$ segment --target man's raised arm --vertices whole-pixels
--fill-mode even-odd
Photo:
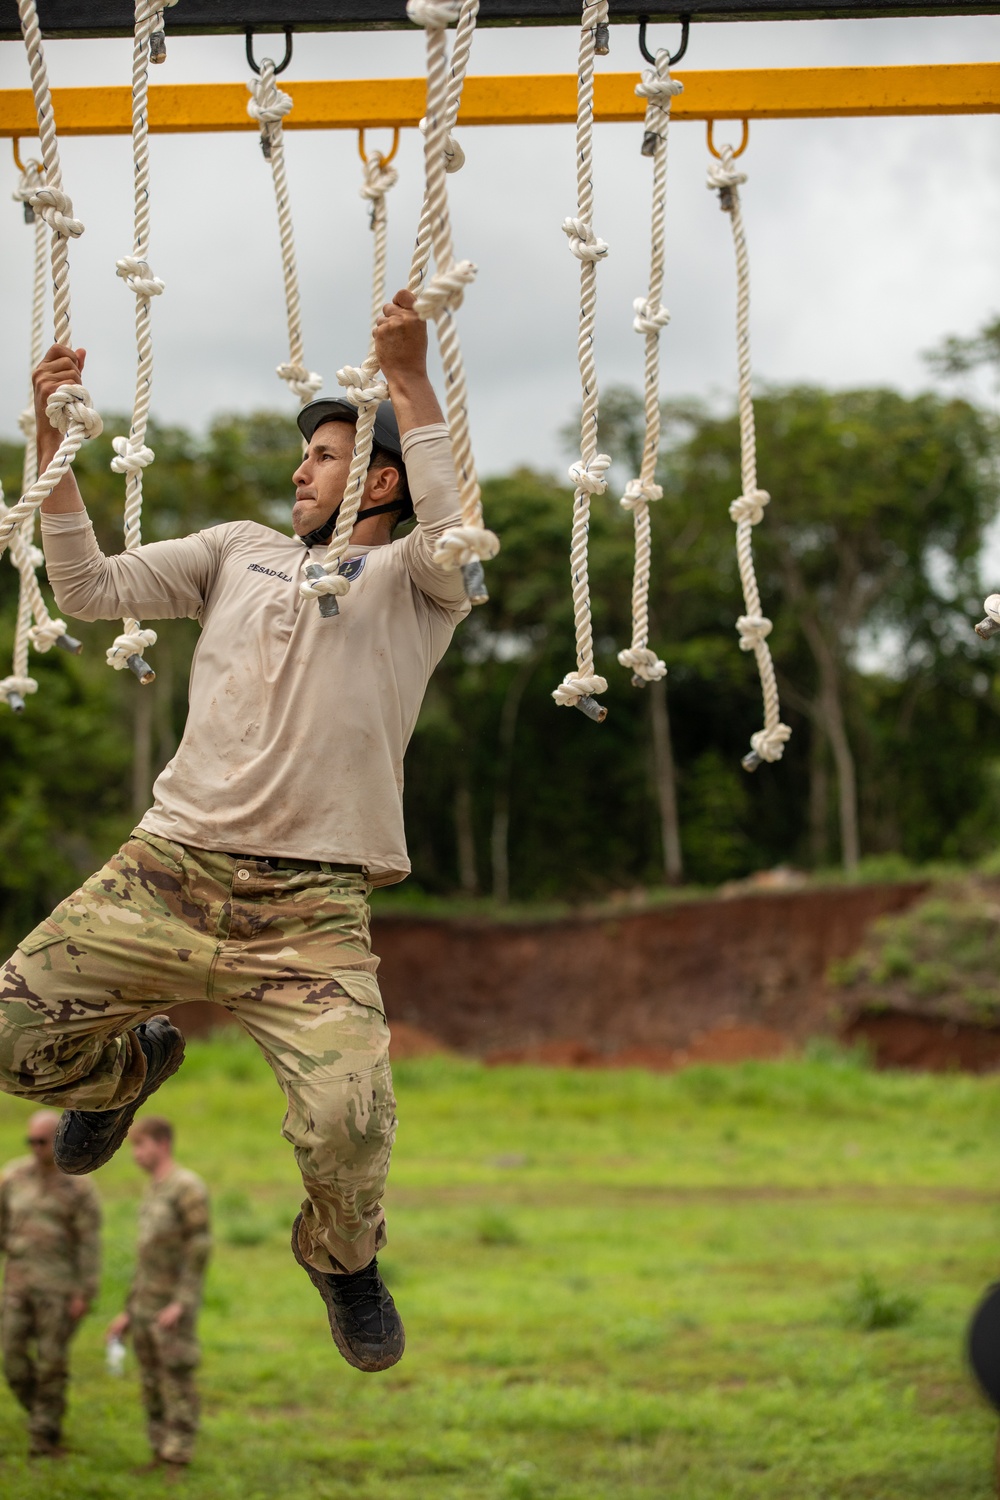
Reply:
[[[460,571],[446,569],[432,559],[439,537],[461,522],[461,512],[450,442],[443,415],[427,373],[427,324],[414,312],[415,297],[407,290],[401,290],[384,308],[375,330],[377,350],[399,428],[408,481],[418,525],[403,541],[407,566],[415,584],[425,595],[452,611],[467,613],[468,605]]]
[[[218,551],[209,533],[201,533],[176,541],[156,543],[110,558],[101,552],[71,468],[41,505],[41,529],[48,576],[59,608],[79,620],[114,619],[126,616],[161,619],[198,616],[218,564]],[[80,384],[86,352],[54,344],[33,374],[39,472],[48,466],[62,439],[45,414],[49,397],[62,384]]]

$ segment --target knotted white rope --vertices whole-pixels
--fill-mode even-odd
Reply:
[[[747,181],[745,175],[734,168],[733,149],[727,145],[710,165],[706,186],[719,192],[720,208],[731,217],[737,274],[738,403],[741,447],[741,495],[730,505],[730,514],[736,525],[736,550],[746,612],[736,620],[741,650],[755,653],[764,703],[764,727],[751,736],[752,751],[742,759],[746,770],[755,770],[761,761],[779,761],[792,729],[781,722],[777,680],[767,640],[773,624],[763,613],[753,562],[752,530],[761,520],[770,496],[757,485],[755,432],[749,326],[749,266],[738,187]]]
[[[1000,631],[1000,594],[991,594],[984,602],[985,618],[975,626],[975,631],[982,639],[987,640]]]
[[[376,152],[364,161],[364,181],[359,193],[370,205],[370,226],[373,236],[373,268],[372,279],[371,324],[374,328],[386,299],[388,225],[386,195],[398,182],[398,174],[382,155]]]
[[[479,485],[471,446],[466,377],[455,315],[477,271],[472,261],[455,259],[446,177],[461,166],[465,158],[451,134],[457,117],[479,6],[478,0],[444,4],[436,0],[408,0],[407,15],[426,30],[427,104],[424,136],[425,190],[424,208],[410,280],[419,316],[435,321],[443,371],[446,408],[462,517],[461,525],[450,529],[438,540],[433,559],[444,567],[462,569],[467,594],[473,603],[484,602],[487,595],[481,563],[499,552],[499,538],[485,527]],[[445,29],[453,21],[457,22],[455,41],[449,66]],[[435,270],[430,276],[428,248],[433,250]]]
[[[320,375],[308,369],[304,362],[299,283],[284,154],[283,118],[292,108],[293,100],[276,85],[274,60],[266,58],[261,61],[259,76],[253,76],[248,85],[252,96],[247,106],[248,112],[260,125],[261,150],[271,169],[277,210],[282,259],[289,344],[289,360],[277,366],[277,374],[289,387],[301,404],[308,403],[319,391],[324,383]]]
[[[27,53],[44,167],[44,184],[37,187],[28,200],[33,212],[41,216],[52,229],[52,266],[54,333],[57,344],[72,345],[68,257],[68,242],[83,233],[83,225],[73,217],[72,203],[63,189],[54,116],[35,0],[18,0],[19,15]],[[33,514],[66,474],[84,441],[99,434],[103,426],[85,387],[76,384],[59,387],[48,402],[47,415],[64,437],[44,473],[27,486],[19,501],[0,518],[0,553],[27,517]]]
[[[475,604],[487,598],[480,559],[496,555],[500,541],[483,526],[481,498],[472,456],[468,422],[465,373],[453,314],[476,271],[471,262],[454,260],[445,177],[448,171],[457,170],[465,160],[451,135],[459,107],[480,0],[412,0],[407,10],[411,20],[427,28],[428,77],[425,134],[425,195],[409,279],[420,317],[435,318],[443,366],[448,420],[462,512],[462,525],[445,533],[435,549],[435,560],[446,566],[461,567],[467,593]],[[351,583],[338,572],[355,524],[369,466],[377,404],[389,397],[386,383],[378,379],[379,367],[373,338],[363,366],[338,370],[338,381],[358,410],[352,461],[343,499],[324,563],[311,564],[306,570],[309,581],[301,584],[302,595],[319,597],[321,613],[337,614],[336,597],[348,594]],[[373,284],[373,312],[380,315],[378,243]],[[458,21],[449,71],[444,28]],[[436,275],[426,277],[432,251],[436,262]]]
[[[668,131],[672,98],[683,90],[683,84],[670,78],[670,50],[657,51],[654,69],[646,73],[634,92],[647,100],[642,154],[653,158],[653,171],[649,289],[646,296],[635,299],[633,327],[645,340],[644,402],[645,430],[639,477],[628,481],[620,504],[634,513],[635,555],[632,590],[632,645],[618,653],[618,663],[632,671],[632,684],[640,688],[667,675],[666,665],[648,645],[648,599],[651,562],[651,526],[649,504],[662,498],[662,488],[654,479],[659,455],[661,423],[659,389],[659,339],[671,316],[661,301],[664,275],[667,157]]]
[[[134,229],[132,253],[116,261],[116,273],[135,297],[137,365],[135,394],[129,435],[113,439],[112,471],[126,476],[124,535],[126,552],[140,547],[144,470],[156,457],[145,441],[152,393],[153,355],[151,320],[151,301],[163,293],[164,284],[149,266],[150,210],[148,128],[148,75],[154,32],[162,38],[164,10],[177,3],[173,0],[136,0],[132,76],[132,133],[134,176]],[[122,630],[106,653],[107,664],[116,670],[130,669],[142,684],[153,682],[155,675],[142,654],[157,641],[156,631],[143,627],[138,620],[128,615],[122,621]]]
[[[79,643],[67,635],[65,622],[50,616],[36,576],[45,559],[33,542],[35,515],[33,510],[11,537],[9,550],[11,563],[17,569],[20,582],[11,674],[0,683],[0,691],[14,712],[23,709],[23,697],[37,690],[29,671],[29,644],[42,653],[58,643],[70,650],[79,650]],[[34,261],[29,369],[34,369],[41,360],[43,348],[45,288],[47,265],[47,225],[45,219],[31,209],[31,199],[42,178],[43,167],[39,161],[29,160],[22,171],[12,198],[25,206],[25,219],[34,225]],[[21,492],[30,489],[37,476],[34,406],[29,397],[29,403],[19,416],[19,425],[25,438]],[[8,512],[0,485],[0,519]]]
[[[566,675],[552,695],[559,706],[575,706],[599,723],[608,711],[596,701],[596,695],[607,690],[607,681],[595,671],[588,566],[588,539],[591,495],[605,493],[610,456],[598,452],[598,391],[593,345],[596,304],[596,271],[598,262],[606,256],[609,246],[593,232],[593,184],[592,180],[594,65],[598,27],[608,26],[608,0],[584,0],[579,48],[576,144],[577,174],[577,215],[563,222],[570,249],[580,262],[580,297],[578,357],[582,391],[581,458],[568,470],[575,487],[570,561],[573,598],[577,664],[576,670]]]

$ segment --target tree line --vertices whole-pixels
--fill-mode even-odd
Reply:
[[[597,666],[609,682],[603,726],[553,704],[550,692],[574,663],[568,553],[572,490],[562,478],[526,469],[484,481],[484,507],[504,546],[489,568],[490,600],[462,625],[428,692],[409,753],[405,801],[414,890],[508,900],[578,899],[625,887],[716,883],[778,864],[853,870],[864,856],[895,853],[913,861],[982,859],[1000,839],[1000,699],[991,651],[971,631],[982,604],[981,558],[998,500],[998,427],[992,413],[946,389],[909,397],[885,388],[839,391],[799,386],[766,389],[756,400],[759,473],[773,500],[753,542],[790,740],[783,760],[748,777],[739,764],[762,717],[753,659],[738,650],[734,621],[742,609],[728,505],[740,490],[736,415],[693,402],[667,404],[659,475],[665,496],[654,506],[650,641],[670,668],[666,682],[637,691],[615,656],[629,641],[632,520],[615,499],[639,465],[642,400],[626,388],[604,393],[601,444],[614,460],[608,496],[594,500],[590,540]],[[0,926],[11,941],[106,856],[148,804],[152,779],[176,748],[186,715],[186,673],[198,626],[166,621],[151,655],[158,681],[147,690],[103,663],[113,625],[79,626],[84,655],[32,657],[40,688],[21,717],[0,713]],[[144,540],[156,540],[243,516],[286,528],[299,445],[293,420],[271,412],[217,419],[203,438],[173,426],[151,431],[157,461],[145,474]],[[78,458],[80,483],[105,550],[121,547],[121,480],[110,472],[111,437],[127,425],[114,422]],[[0,567],[0,660],[10,656],[17,582],[13,568]],[[950,340],[939,368],[950,374],[990,356],[971,341]],[[0,471],[7,494],[16,494],[21,451],[0,443]]]

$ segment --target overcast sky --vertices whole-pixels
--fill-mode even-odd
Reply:
[[[755,365],[762,380],[852,386],[888,383],[910,392],[928,383],[921,353],[950,333],[969,333],[1000,306],[1000,126],[993,115],[952,118],[759,122],[752,126],[744,201],[753,286],[752,331]],[[558,432],[580,400],[574,348],[579,269],[559,225],[576,208],[572,128],[465,128],[466,169],[450,179],[457,253],[481,268],[459,318],[471,385],[472,430],[482,473],[501,472],[518,463],[565,468]],[[154,306],[156,361],[153,413],[201,429],[216,412],[295,407],[273,367],[287,355],[277,230],[270,175],[253,134],[152,137],[152,266],[168,288]],[[302,286],[307,361],[333,389],[338,365],[360,362],[366,350],[370,244],[355,133],[289,132],[287,150]],[[734,389],[734,273],[729,223],[704,185],[707,156],[704,124],[677,121],[670,136],[666,302],[674,317],[663,338],[664,393],[726,397]],[[64,181],[87,232],[71,251],[75,340],[89,348],[88,385],[105,413],[130,408],[134,378],[133,299],[115,275],[115,259],[131,251],[131,149],[127,137],[63,141]],[[1000,18],[695,25],[684,68],[928,63],[997,58]],[[641,125],[597,126],[595,229],[611,246],[599,274],[597,357],[601,385],[641,381],[642,340],[631,331],[632,299],[646,292],[650,163],[639,155]],[[18,206],[0,203],[1,309],[4,330],[0,391],[0,433],[13,436],[25,393],[31,241]],[[298,36],[288,79],[417,75],[422,72],[422,33]],[[471,73],[569,72],[575,69],[577,31],[570,28],[482,32],[474,46]],[[154,83],[246,80],[242,38],[168,37],[168,62],[153,73]],[[120,85],[129,81],[131,44],[123,40],[48,43],[52,85]],[[420,138],[407,131],[399,157],[400,183],[390,197],[391,279],[404,282],[421,193]],[[635,28],[615,27],[602,70],[627,71],[640,66]],[[27,87],[27,68],[19,43],[0,43],[0,88]],[[677,37],[677,28],[651,28],[653,44]]]

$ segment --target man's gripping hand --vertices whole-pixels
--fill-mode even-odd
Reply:
[[[415,297],[409,290],[403,289],[396,293],[392,301],[385,304],[374,329],[375,345],[381,368],[388,382],[425,377],[428,340],[426,322],[414,311]]]
[[[385,304],[374,329],[375,347],[402,434],[412,429],[441,422],[444,418],[427,376],[427,329],[425,321],[414,311],[415,297],[408,289],[398,291],[391,302]]]
[[[60,386],[81,384],[86,355],[86,349],[75,349],[54,343],[32,374],[37,432],[41,435],[51,424],[46,414],[46,410],[49,399]]]

